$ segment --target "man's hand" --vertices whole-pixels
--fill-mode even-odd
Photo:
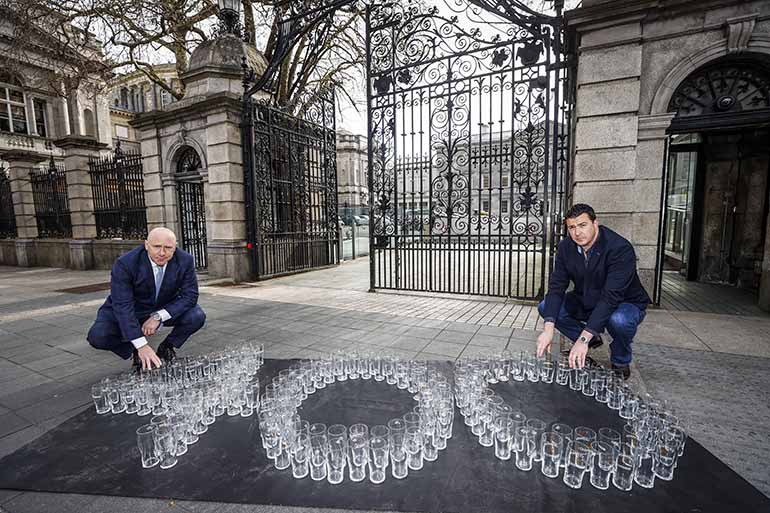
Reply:
[[[143,323],[142,328],[142,332],[145,337],[151,336],[155,334],[160,326],[161,325],[161,321],[156,320],[150,317]]]
[[[553,339],[554,333],[553,323],[546,323],[544,331],[538,336],[537,343],[537,349],[536,351],[537,357],[541,357],[547,352],[551,345]]]
[[[588,343],[594,335],[584,330],[581,334],[579,339],[573,345],[570,351],[569,358],[569,362],[570,368],[584,368],[586,356],[589,348]],[[580,337],[586,340],[585,342],[580,341]]]
[[[161,368],[162,363],[160,359],[156,354],[152,347],[148,343],[138,349],[137,352],[142,364],[142,370],[149,370],[153,368],[153,364],[157,368]]]

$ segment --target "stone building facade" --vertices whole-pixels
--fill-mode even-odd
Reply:
[[[12,205],[4,204],[0,212],[0,265],[70,266],[81,255],[82,245],[76,240],[85,236],[80,212],[91,208],[90,199],[84,196],[83,177],[76,172],[67,173],[66,180],[71,186],[61,200],[68,202],[72,220],[71,225],[72,237],[61,238],[48,236],[43,237],[36,216],[36,209],[30,173],[66,164],[67,157],[64,148],[77,141],[85,143],[97,152],[111,146],[112,139],[107,98],[101,93],[104,84],[95,78],[67,76],[66,70],[70,69],[67,62],[52,59],[46,49],[58,42],[42,31],[35,35],[36,45],[19,49],[13,45],[14,26],[12,13],[4,9],[0,12],[7,21],[0,29],[0,52],[4,56],[0,68],[0,179],[12,197]],[[90,48],[94,59],[100,58],[99,48]]]
[[[130,151],[139,151],[140,147],[137,133],[131,125],[131,121],[139,114],[156,110],[161,110],[175,102],[176,98],[157,84],[153,82],[141,71],[135,71],[130,73],[116,77],[109,85],[108,95],[113,142],[120,140],[123,148]],[[152,72],[170,86],[174,86],[179,81],[175,63],[152,65]]]
[[[368,199],[368,167],[367,140],[366,136],[352,133],[341,128],[337,133],[337,184],[339,212],[345,223],[350,224],[352,215],[369,214]]]
[[[688,279],[760,288],[760,306],[770,309],[770,239],[768,235],[768,145],[770,54],[770,3],[762,1],[612,0],[584,0],[581,7],[567,13],[568,25],[575,29],[574,49],[577,54],[577,70],[572,201],[592,203],[604,223],[628,237],[636,248],[640,275],[648,291],[659,293],[664,269],[678,270]]]

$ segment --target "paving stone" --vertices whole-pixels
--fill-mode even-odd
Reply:
[[[0,505],[19,495],[24,492],[14,490],[10,490],[0,489]]]
[[[460,355],[465,347],[465,344],[458,344],[443,342],[438,340],[434,340],[422,349],[422,352],[448,356],[454,359]]]
[[[406,330],[403,334],[409,336],[422,338],[427,339],[433,339],[439,332],[439,330],[435,328],[429,328],[413,326]]]
[[[24,418],[14,413],[6,413],[0,416],[0,438],[20,430],[31,425],[31,422]]]
[[[444,342],[449,342],[454,343],[465,344],[469,342],[473,338],[474,334],[473,332],[467,332],[453,331],[446,329],[438,334],[434,339]]]

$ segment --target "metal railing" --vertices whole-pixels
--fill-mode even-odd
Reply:
[[[63,166],[56,164],[52,156],[47,169],[36,170],[30,171],[30,176],[39,238],[72,238],[72,230],[67,189],[66,174]]]
[[[146,239],[147,233],[146,208],[145,204],[142,161],[141,155],[136,152],[124,152],[118,140],[113,155],[99,158],[90,158],[89,163],[97,238],[102,239],[120,238],[134,240]]]

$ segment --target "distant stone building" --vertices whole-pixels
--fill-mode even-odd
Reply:
[[[339,213],[345,222],[349,224],[353,215],[368,214],[368,171],[367,140],[366,136],[354,134],[346,130],[340,129],[337,133],[337,182]]]
[[[763,1],[720,1],[706,0],[628,1],[584,0],[581,7],[567,13],[567,22],[575,31],[574,48],[578,58],[574,145],[573,201],[593,204],[604,223],[627,236],[635,245],[640,273],[646,287],[659,298],[667,280],[716,282],[759,291],[760,306],[770,310],[770,238],[768,234],[770,144],[770,3]]]
[[[151,80],[141,70],[130,73],[116,77],[109,86],[109,100],[110,118],[113,132],[112,136],[114,141],[120,140],[123,149],[139,151],[139,142],[135,131],[129,123],[139,114],[155,110],[160,110],[176,101],[173,95]],[[178,81],[175,63],[154,65],[151,71],[172,87]]]

